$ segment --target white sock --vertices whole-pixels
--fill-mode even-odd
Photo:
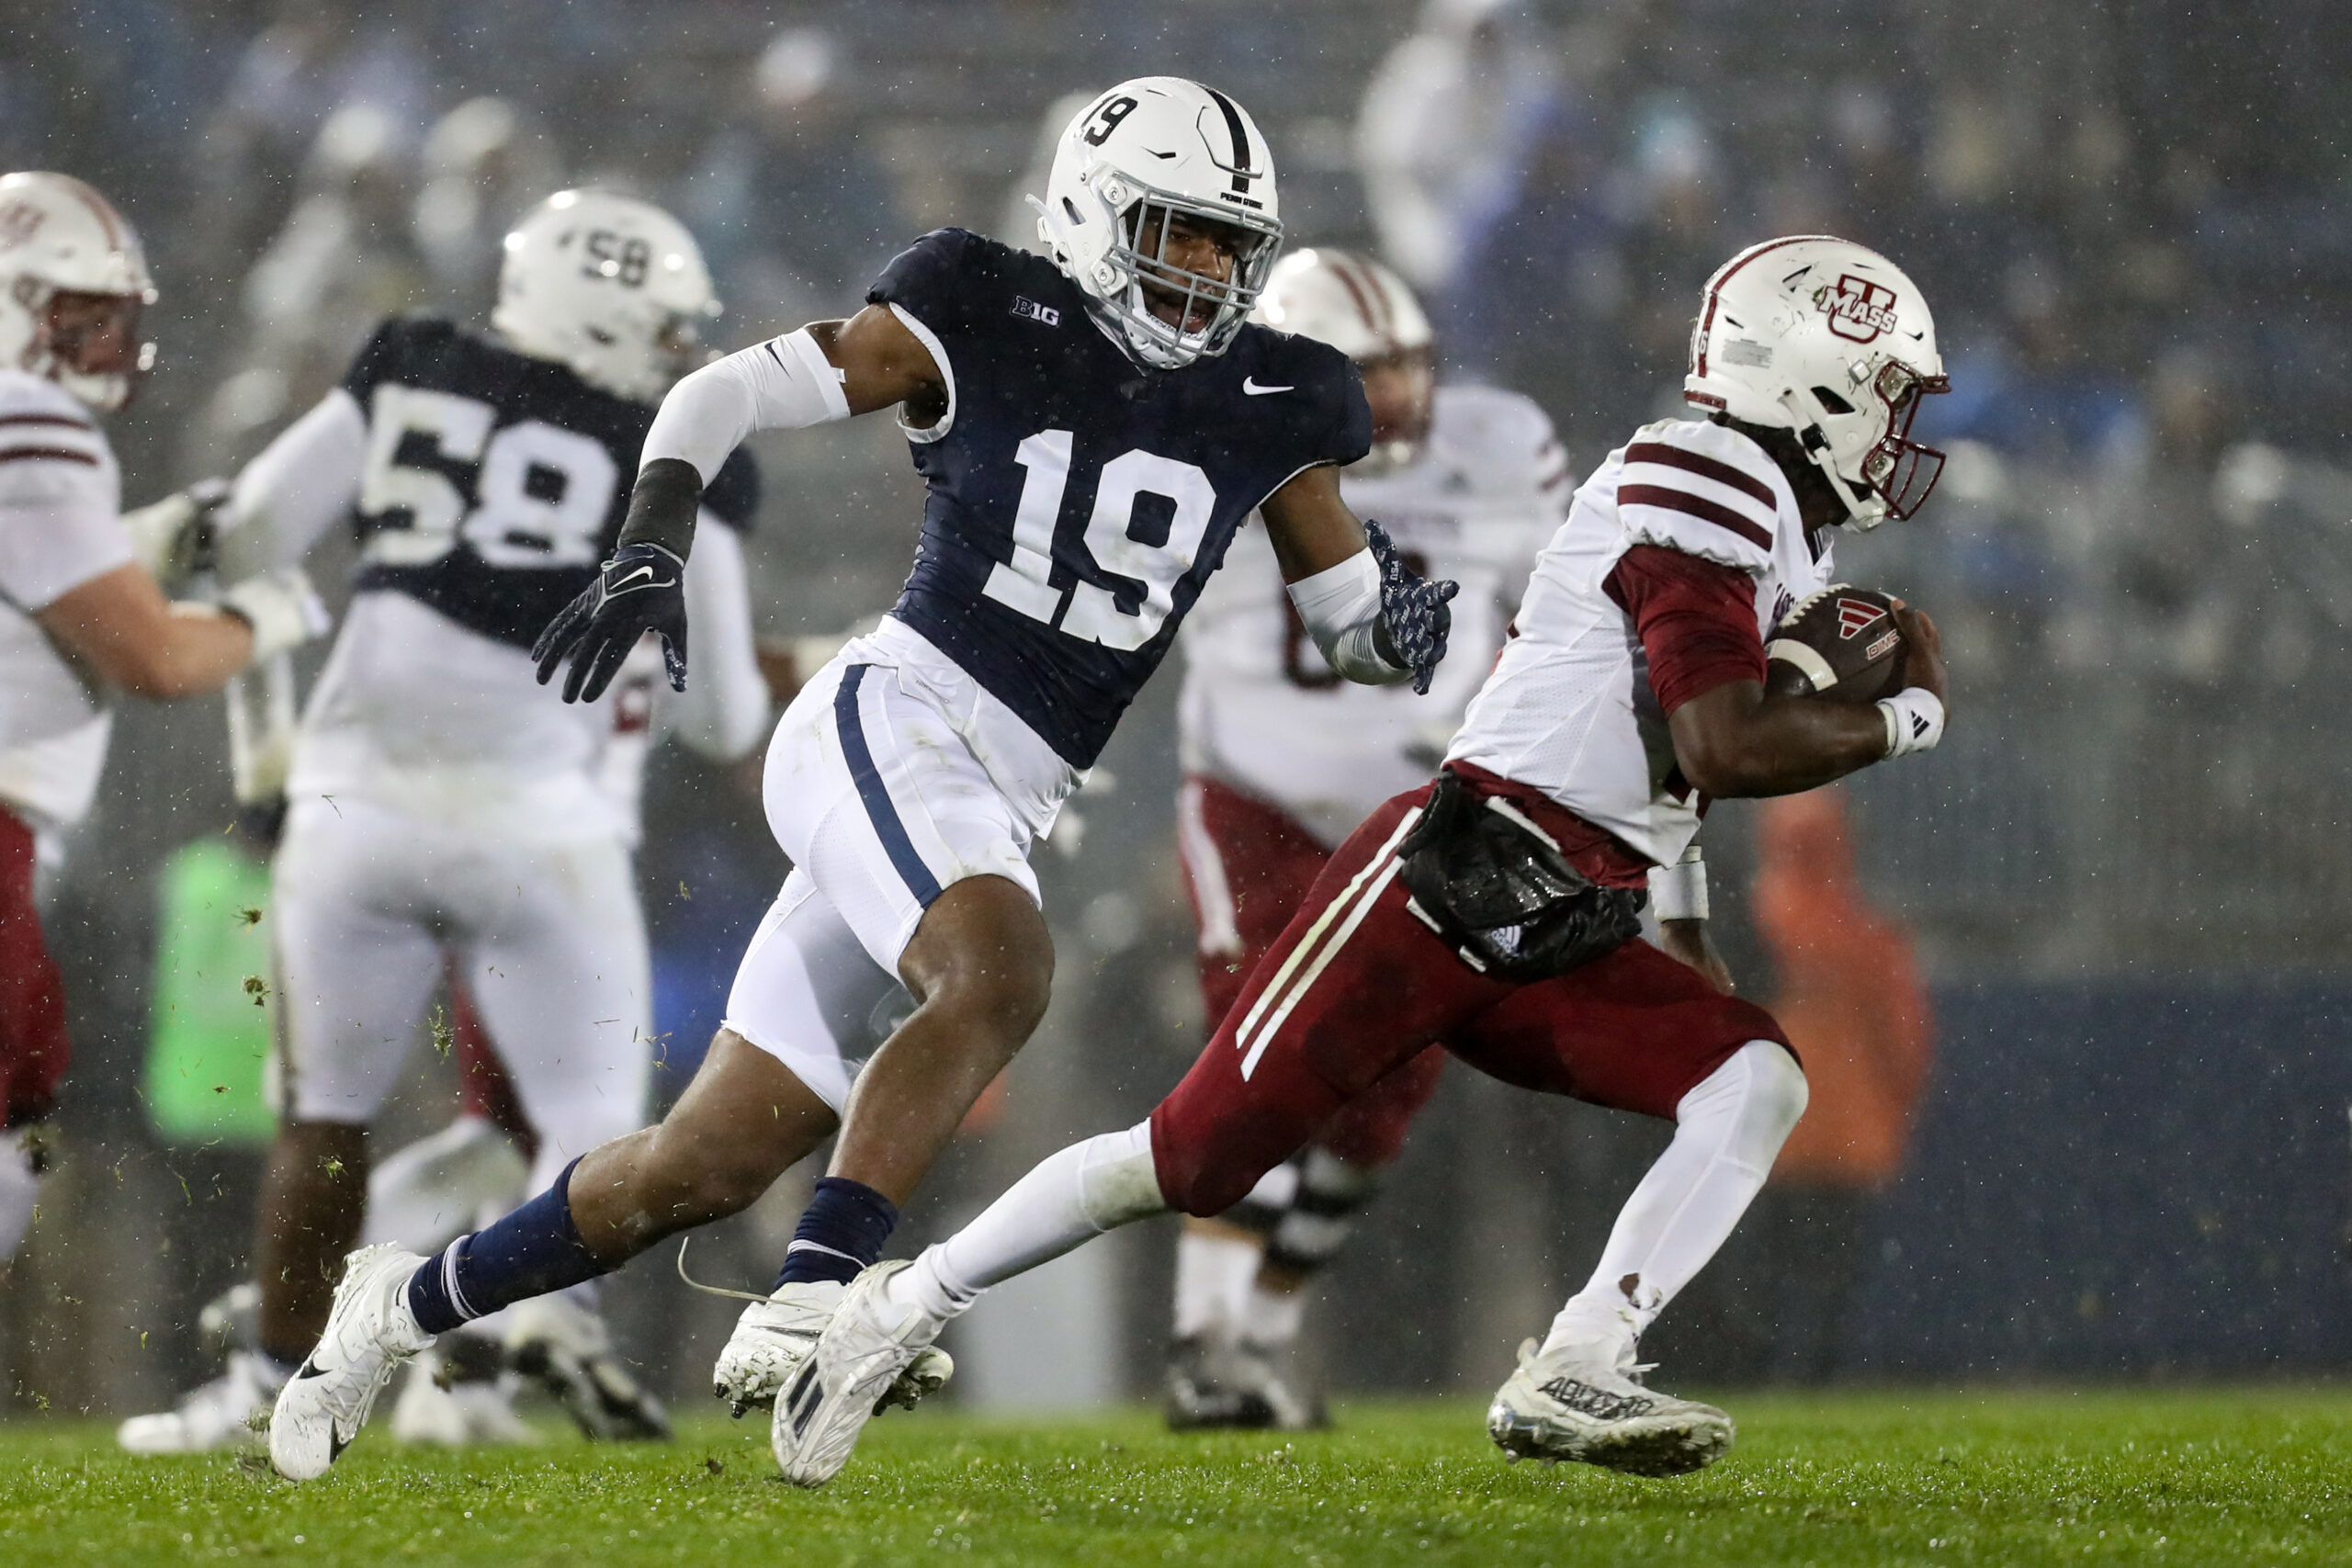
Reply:
[[[1107,1230],[1166,1211],[1151,1152],[1148,1122],[1073,1145],[1046,1158],[955,1235],[928,1248],[890,1281],[887,1295],[898,1304],[912,1306],[941,1325],[964,1313],[985,1289],[1057,1258]]]
[[[1287,1346],[1295,1340],[1300,1331],[1307,1296],[1304,1289],[1284,1292],[1268,1288],[1253,1277],[1245,1311],[1238,1327],[1238,1337],[1253,1346],[1271,1349]]]
[[[1178,1242],[1175,1271],[1173,1335],[1178,1338],[1223,1336],[1236,1331],[1246,1319],[1247,1304],[1263,1251],[1258,1239],[1224,1233],[1204,1233],[1187,1228]]]
[[[1761,1187],[1783,1142],[1803,1112],[1808,1093],[1802,1070],[1782,1046],[1760,1040],[1745,1045],[1679,1102],[1676,1135],[1625,1202],[1590,1281],[1559,1313],[1543,1347],[1547,1352],[1567,1343],[1599,1343],[1628,1358],[1638,1337],[1720,1247]]]
[[[34,1171],[31,1156],[25,1150],[22,1134],[0,1137],[0,1267],[13,1259],[36,1214],[42,1178]]]

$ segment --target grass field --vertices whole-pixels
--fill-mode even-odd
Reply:
[[[1205,1564],[1576,1563],[1936,1564],[2352,1562],[2352,1392],[2258,1389],[2162,1393],[1871,1393],[1734,1399],[1742,1438],[1730,1458],[1697,1478],[1644,1483],[1574,1466],[1510,1465],[1483,1439],[1477,1406],[1458,1403],[1345,1406],[1331,1434],[1172,1438],[1143,1412],[1051,1422],[1002,1422],[930,1413],[879,1421],[840,1481],[810,1495],[775,1480],[762,1420],[699,1423],[673,1446],[594,1449],[565,1438],[536,1450],[436,1455],[401,1450],[371,1432],[325,1481],[297,1489],[231,1457],[139,1461],[114,1452],[105,1427],[64,1422],[0,1426],[0,1565],[135,1564],[252,1559],[304,1563],[840,1565],[950,1561],[1030,1565],[1160,1562]]]

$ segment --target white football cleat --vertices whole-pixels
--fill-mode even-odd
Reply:
[[[1630,1345],[1576,1343],[1541,1353],[1532,1338],[1521,1345],[1518,1368],[1495,1396],[1487,1418],[1490,1438],[1512,1457],[1585,1462],[1646,1478],[1671,1476],[1700,1470],[1728,1452],[1736,1434],[1732,1418],[1716,1407],[1650,1391],[1641,1384]]]
[[[118,1445],[129,1452],[145,1455],[188,1453],[259,1444],[261,1427],[284,1382],[262,1357],[248,1351],[230,1352],[223,1374],[192,1391],[171,1411],[133,1416],[121,1423],[117,1431]]]
[[[748,1305],[713,1367],[714,1395],[729,1404],[738,1418],[751,1408],[771,1406],[780,1390],[797,1374],[842,1301],[848,1287],[833,1280],[780,1285],[769,1298]],[[886,1401],[910,1409],[950,1381],[955,1366],[947,1353],[928,1346],[890,1388]]]
[[[865,1425],[890,1403],[897,1385],[926,1350],[941,1325],[929,1321],[918,1308],[892,1303],[884,1291],[891,1276],[911,1266],[911,1259],[898,1259],[868,1267],[847,1289],[836,1312],[792,1381],[775,1399],[772,1427],[772,1450],[786,1479],[803,1487],[820,1487],[837,1475],[846,1462]]]
[[[673,1430],[662,1403],[639,1384],[615,1350],[607,1325],[599,1314],[560,1293],[530,1299],[509,1307],[505,1346],[512,1366],[549,1392],[590,1440],[670,1440]]]
[[[542,1435],[523,1419],[512,1405],[513,1386],[519,1381],[510,1372],[488,1378],[450,1377],[453,1369],[439,1350],[427,1350],[412,1362],[392,1409],[389,1425],[393,1439],[403,1444],[456,1448],[528,1445],[544,1441]]]
[[[270,1458],[277,1472],[289,1480],[307,1481],[322,1476],[362,1428],[378,1396],[401,1364],[435,1342],[418,1325],[407,1300],[407,1282],[425,1258],[388,1242],[349,1254],[326,1327],[316,1348],[278,1393],[269,1428]]]

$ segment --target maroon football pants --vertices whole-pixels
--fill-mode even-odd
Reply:
[[[1247,982],[1300,908],[1333,855],[1293,818],[1271,804],[1210,778],[1186,778],[1180,801],[1182,862],[1202,940],[1197,953],[1201,988],[1212,1028],[1229,1012]],[[1312,1141],[1355,1168],[1376,1170],[1396,1160],[1412,1122],[1435,1091],[1446,1060],[1442,1050],[1421,1051],[1337,1111]]]
[[[36,848],[32,829],[14,814],[0,807],[0,1092],[5,1092],[5,1124],[13,1127],[45,1116],[52,1109],[71,1056],[62,976],[45,943],[35,899]]]
[[[1247,979],[1204,1054],[1151,1117],[1153,1152],[1162,1192],[1175,1208],[1198,1216],[1221,1213],[1363,1097],[1436,1044],[1492,1077],[1521,1087],[1671,1120],[1681,1098],[1748,1041],[1787,1042],[1778,1024],[1758,1006],[1716,992],[1697,971],[1639,939],[1563,976],[1520,985],[1476,973],[1408,908],[1396,852],[1430,794],[1427,786],[1386,802],[1336,851],[1283,931]],[[1523,810],[1594,833],[1548,803],[1505,786]],[[1566,836],[1572,860],[1592,874],[1601,861]]]

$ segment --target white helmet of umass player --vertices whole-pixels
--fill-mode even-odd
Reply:
[[[700,327],[721,312],[702,253],[687,230],[658,206],[601,190],[560,191],[524,217],[504,238],[498,300],[490,321],[512,346],[524,354],[561,362],[592,384],[628,400],[653,400],[701,360]]]
[[[77,179],[51,172],[18,172],[0,176],[0,364],[51,379],[94,410],[115,410],[127,402],[154,358],[154,345],[137,337],[141,311],[156,298],[136,231],[98,192]]]
[[[1324,342],[1346,354],[1362,373],[1374,420],[1373,449],[1351,471],[1374,476],[1406,467],[1418,458],[1428,436],[1433,407],[1432,329],[1419,302],[1402,278],[1379,262],[1339,247],[1317,247],[1289,254],[1272,269],[1254,317],[1270,327]]]
[[[1248,115],[1226,95],[1187,79],[1146,76],[1123,83],[1094,98],[1062,132],[1039,209],[1038,235],[1056,264],[1090,297],[1090,310],[1102,329],[1142,365],[1169,370],[1225,352],[1251,310],[1279,252],[1282,236],[1275,176],[1266,142]],[[1169,250],[1188,223],[1213,226],[1229,258],[1218,276],[1178,265]]]
[[[1918,288],[1887,258],[1860,245],[1826,235],[1771,240],[1742,251],[1708,280],[1692,338],[1685,400],[1745,423],[1792,431],[1861,529],[1916,513],[1940,473],[1944,454],[1907,439],[1922,395],[1949,390],[1930,312]]]

